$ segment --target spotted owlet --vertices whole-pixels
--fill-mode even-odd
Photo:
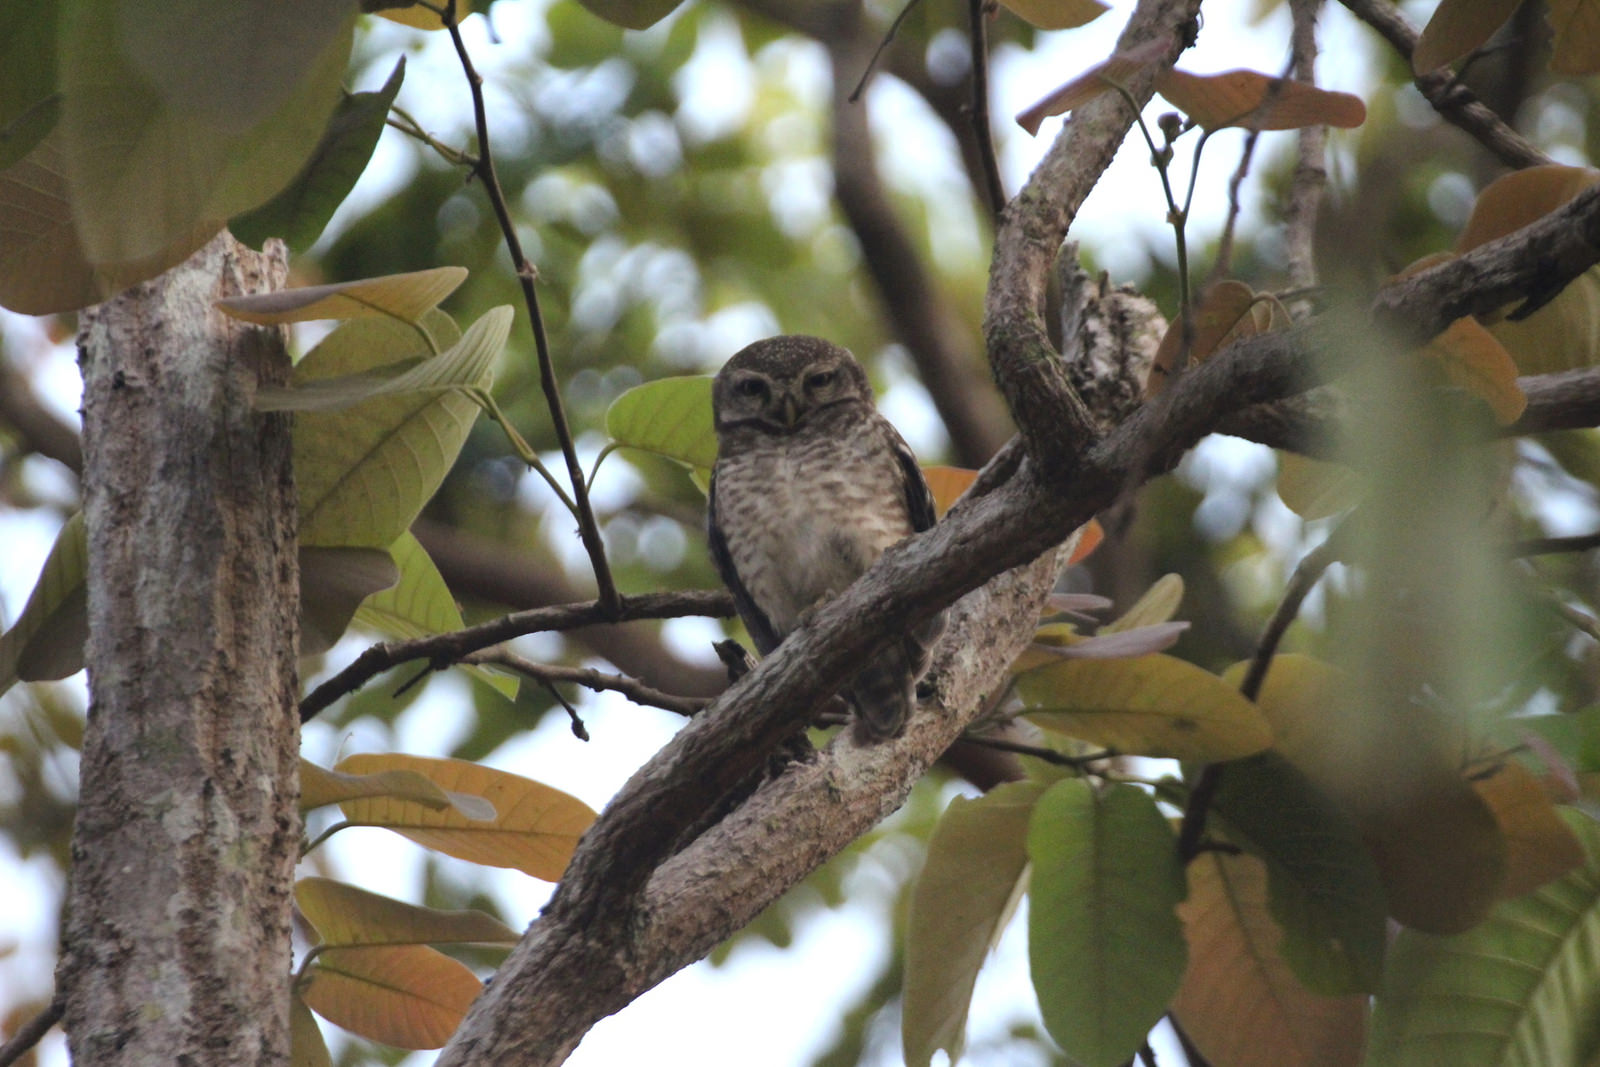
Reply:
[[[769,654],[819,603],[843,591],[889,547],[935,523],[934,501],[913,455],[893,426],[876,411],[866,371],[846,349],[814,337],[781,336],[754,343],[733,356],[716,377],[712,399],[720,451],[712,476],[708,527],[712,557],[760,653]],[[900,735],[915,703],[915,684],[928,667],[930,648],[943,629],[942,617],[936,616],[897,639],[840,687],[855,712],[856,736],[866,742]]]

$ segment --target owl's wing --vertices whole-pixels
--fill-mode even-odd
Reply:
[[[737,572],[723,532],[717,508],[716,475],[714,467],[708,493],[708,541],[713,562],[723,582],[732,593],[736,609],[761,654],[766,655],[776,648],[780,640],[771,622],[758,606]]]
[[[884,419],[884,424],[891,447],[902,474],[903,489],[913,530],[920,533],[932,527],[936,522],[937,514],[934,500],[920,466],[910,448],[895,428]]]

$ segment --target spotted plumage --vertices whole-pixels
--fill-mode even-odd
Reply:
[[[713,472],[708,526],[712,556],[759,651],[769,654],[817,604],[843,591],[890,546],[934,524],[933,499],[911,452],[893,426],[876,411],[865,371],[847,350],[816,337],[782,336],[754,343],[736,354],[718,375],[712,392],[720,453]],[[850,679],[842,680],[842,694],[854,709],[857,737],[870,742],[899,735],[915,703],[915,683],[927,667],[930,647],[943,628],[938,615],[892,643]]]

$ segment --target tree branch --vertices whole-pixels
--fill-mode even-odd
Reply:
[[[442,669],[479,650],[529,633],[569,630],[600,623],[696,616],[730,617],[733,613],[731,596],[721,591],[685,591],[624,597],[614,609],[598,601],[548,607],[513,613],[460,631],[374,645],[343,670],[306,695],[299,704],[300,719],[304,723],[344,695],[354,691],[379,674],[399,664],[416,659],[428,659],[435,669]]]
[[[1466,132],[1509,167],[1521,168],[1553,162],[1546,154],[1506,124],[1447,68],[1414,76],[1414,85],[1441,117]],[[1384,0],[1341,0],[1345,7],[1383,36],[1409,66],[1418,38],[1417,32],[1393,6]]]

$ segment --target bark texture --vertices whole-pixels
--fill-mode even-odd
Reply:
[[[215,299],[281,287],[287,270],[284,251],[258,256],[224,234],[178,267],[85,313],[79,348],[85,382],[84,479],[89,558],[88,590],[90,703],[59,984],[70,1048],[77,1065],[222,1065],[284,1063],[288,1055],[289,892],[297,848],[297,622],[296,509],[287,418],[251,409],[258,382],[286,380],[289,362],[280,334],[226,319],[212,307]]]

